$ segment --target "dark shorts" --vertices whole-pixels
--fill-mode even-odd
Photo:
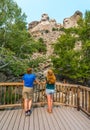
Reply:
[[[32,99],[33,97],[33,88],[27,87],[25,87],[24,85],[22,94],[24,99]]]

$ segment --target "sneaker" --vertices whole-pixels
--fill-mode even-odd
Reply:
[[[28,110],[28,114],[31,115],[32,111],[30,110]]]
[[[25,116],[28,116],[28,111],[26,111],[25,114]]]

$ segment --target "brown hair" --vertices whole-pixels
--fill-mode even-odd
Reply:
[[[28,74],[32,73],[32,68],[28,68],[27,71]]]

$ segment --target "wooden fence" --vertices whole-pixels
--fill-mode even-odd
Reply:
[[[87,114],[90,116],[90,88],[82,86],[75,85],[71,84],[64,84],[57,82],[55,86],[55,91],[53,99],[54,101],[54,105],[64,105],[72,107],[76,107],[78,111],[79,110],[82,110]],[[0,83],[0,108],[14,107],[21,106],[22,106],[22,93],[23,83],[19,82],[12,82],[10,83]],[[43,105],[47,103],[45,91],[45,84],[39,84],[41,85],[36,85],[34,86],[33,101],[33,105],[38,105],[36,104]]]

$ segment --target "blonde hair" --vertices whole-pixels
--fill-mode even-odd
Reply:
[[[47,75],[46,79],[47,77],[47,82],[51,84],[54,84],[56,82],[56,78],[52,70],[50,70],[52,69],[48,70]]]

